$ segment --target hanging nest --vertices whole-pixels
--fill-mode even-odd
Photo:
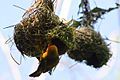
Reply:
[[[41,53],[43,53],[46,49],[49,43],[53,43],[54,44],[58,47],[59,55],[61,55],[65,53],[72,45],[71,44],[73,40],[73,30],[72,28],[68,28],[67,25],[63,24],[59,19],[59,18],[52,10],[47,3],[41,4],[39,1],[35,3],[30,8],[23,16],[23,20],[15,26],[14,31],[14,41],[16,45],[16,46],[23,56],[24,55],[25,55],[33,57],[39,57]]]
[[[88,27],[82,27],[74,32],[76,33],[75,37],[74,49],[73,47],[72,49],[68,51],[68,56],[73,59],[77,61],[81,61],[80,62],[84,60],[85,60],[87,65],[93,65],[93,67],[98,68],[106,64],[109,59],[111,56],[109,49],[107,45],[101,36],[99,32],[94,31],[92,28]]]
[[[45,50],[46,50],[46,48],[49,42],[48,37],[47,38],[45,34],[47,34],[48,30],[52,29],[61,23],[59,20],[58,16],[56,16],[49,6],[46,4],[47,5],[43,4],[39,3],[41,2],[37,2],[33,4],[33,7],[32,5],[28,11],[26,11],[26,12],[23,16],[23,20],[19,23],[16,25],[15,24],[14,33],[14,41],[16,45],[16,46],[21,53],[23,55],[32,56],[32,57],[36,56],[40,56],[41,53]]]

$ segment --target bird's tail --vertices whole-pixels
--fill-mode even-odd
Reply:
[[[39,65],[37,70],[28,76],[33,77],[39,77],[41,75],[42,71],[40,65]]]

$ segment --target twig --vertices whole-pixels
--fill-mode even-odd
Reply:
[[[70,66],[69,68],[71,68],[78,64],[77,61],[76,63]]]
[[[10,37],[5,43],[6,44],[10,43],[11,41],[12,43],[13,37]]]
[[[13,5],[13,6],[25,11],[27,10],[17,5]]]
[[[21,64],[22,60],[22,55],[20,58],[20,62],[18,63],[14,58],[10,52],[10,54],[11,56],[14,61],[19,65]]]
[[[12,25],[4,28],[3,29],[14,27],[16,25]]]
[[[116,43],[120,43],[120,41],[112,40],[106,37],[104,40],[106,40],[111,41]]]
[[[11,52],[10,53],[10,55],[15,62],[19,65],[21,64],[22,60],[22,55],[20,58],[20,62],[18,63],[14,58],[11,53]],[[12,41],[12,44],[10,48],[10,51],[12,50],[11,49],[14,43]]]

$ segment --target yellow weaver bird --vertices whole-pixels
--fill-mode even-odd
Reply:
[[[41,75],[41,73],[49,72],[51,76],[51,74],[54,67],[55,68],[58,63],[59,63],[59,59],[58,48],[57,49],[56,45],[53,45],[49,44],[46,50],[46,53],[45,51],[40,59],[40,63],[37,70],[33,73],[28,76],[33,77],[37,77]]]

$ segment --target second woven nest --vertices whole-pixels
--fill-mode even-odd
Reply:
[[[95,31],[90,27],[81,27],[80,29],[76,30],[75,41],[75,46],[70,50],[68,52],[69,57],[77,61],[81,61],[80,62],[84,60],[85,60],[87,65],[93,65],[93,67],[98,68],[106,64],[111,56],[110,51],[108,47],[103,38],[102,38],[100,33]]]

